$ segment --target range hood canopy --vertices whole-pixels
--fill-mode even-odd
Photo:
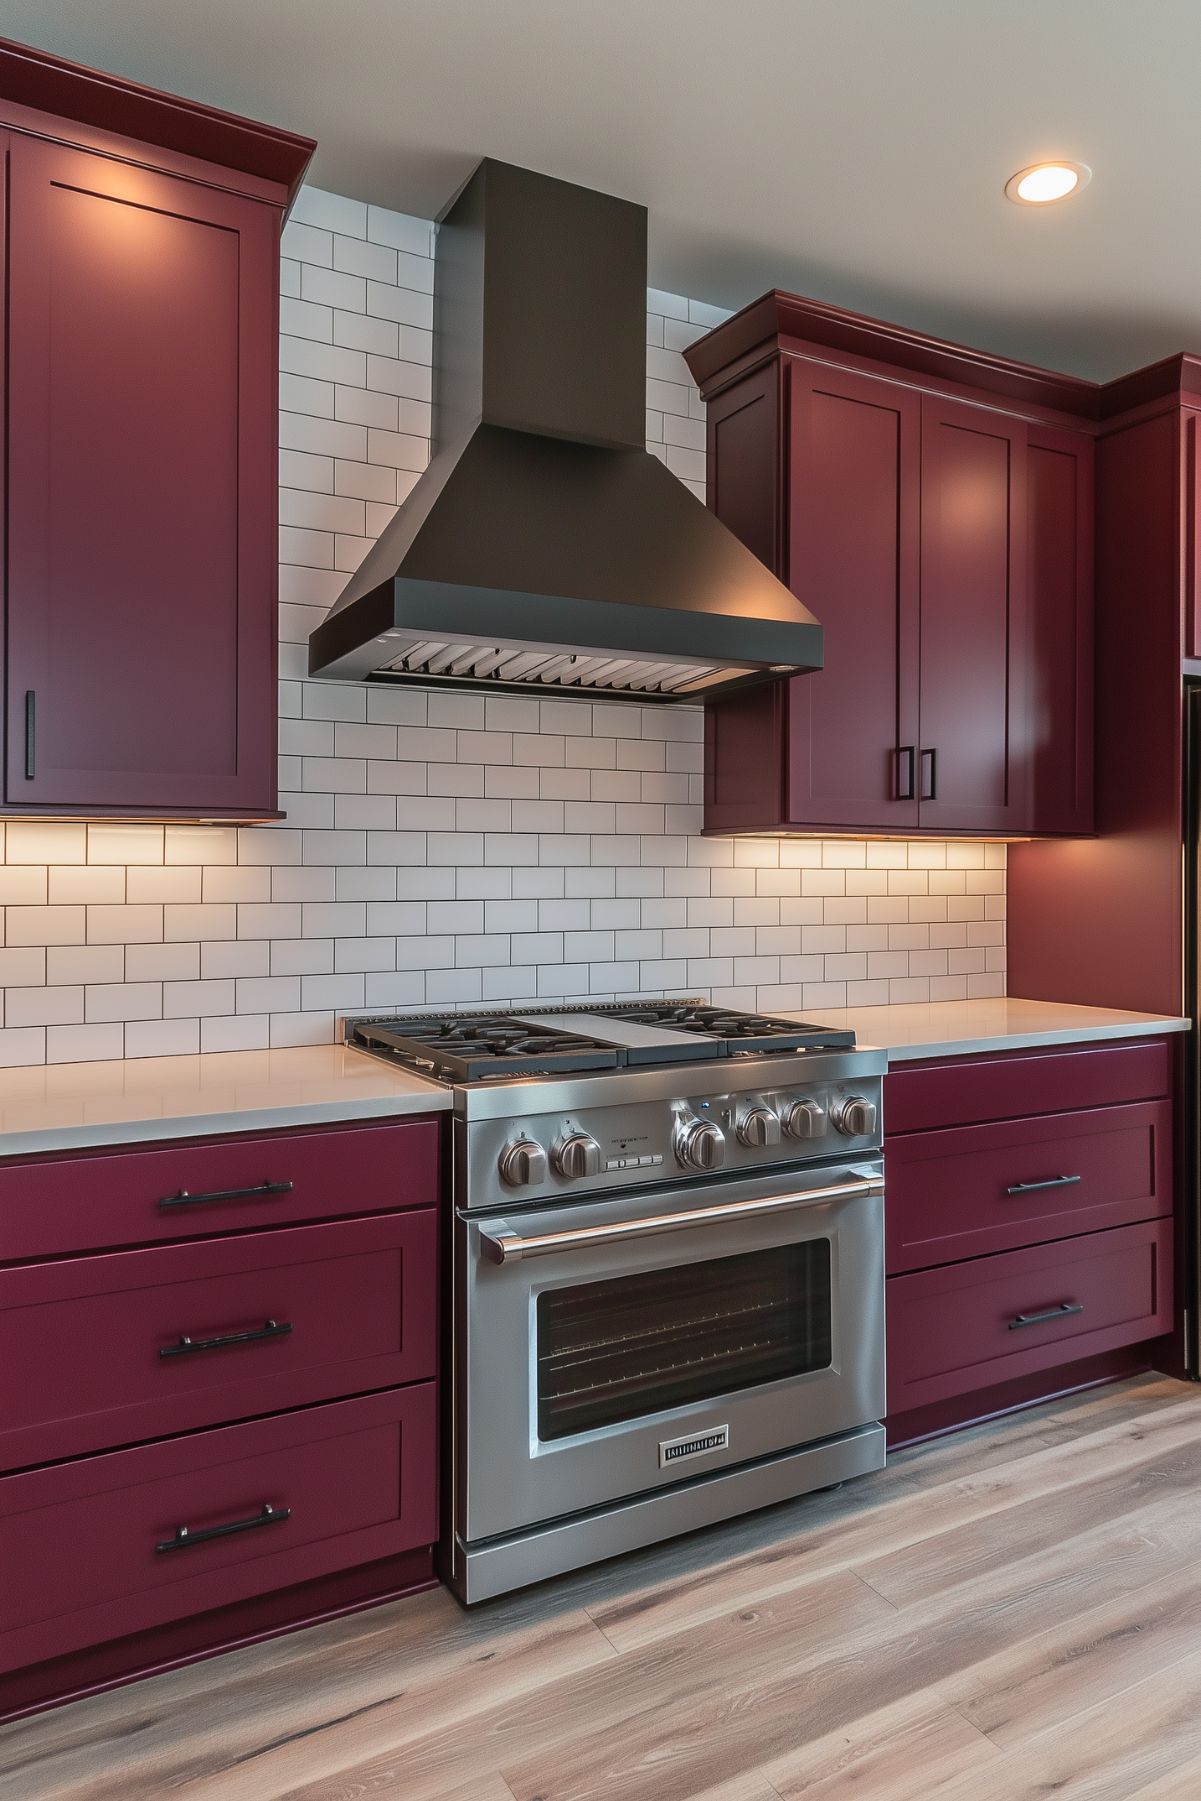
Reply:
[[[328,677],[453,683],[491,690],[581,691],[658,700],[693,700],[821,665],[822,628],[781,582],[645,446],[646,210],[640,206],[486,158],[442,215],[437,235],[434,324],[434,454],[429,466],[310,641],[310,673]]]

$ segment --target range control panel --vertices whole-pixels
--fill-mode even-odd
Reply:
[[[472,1121],[466,1128],[466,1185],[460,1187],[459,1204],[479,1207],[707,1175],[872,1150],[881,1142],[881,1080],[874,1076],[844,1082],[725,1094],[709,1094],[563,1113]]]

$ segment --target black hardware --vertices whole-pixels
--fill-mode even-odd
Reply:
[[[921,750],[920,755],[922,770],[922,791],[919,798],[923,800],[935,800],[937,796],[937,748],[926,748]],[[927,785],[927,758],[929,777]]]
[[[25,766],[25,780],[33,780],[35,772],[36,704],[35,690],[27,690],[25,694],[24,746]]]
[[[1030,1315],[1019,1313],[1009,1323],[1010,1330],[1040,1325],[1069,1317],[1084,1312],[1084,1304],[1063,1302],[1058,1306],[1039,1313]]]
[[[1067,1186],[1079,1183],[1082,1179],[1079,1174],[1062,1175],[1040,1180],[1021,1182],[1008,1186],[1005,1192],[1009,1195],[1017,1195],[1035,1191]]]
[[[291,1181],[278,1182],[266,1182],[257,1186],[194,1194],[182,1188],[176,1195],[159,1198],[158,1207],[164,1210],[178,1207],[229,1202],[278,1196],[292,1192],[293,1185]]]
[[[264,1503],[258,1514],[218,1526],[194,1531],[186,1526],[178,1527],[173,1538],[158,1542],[155,1547],[156,1553],[165,1553],[198,1545],[254,1529],[285,1522],[290,1518],[291,1509],[287,1507],[277,1508],[270,1503]]]
[[[916,751],[913,745],[899,747],[896,753],[897,762],[896,777],[896,799],[901,800],[913,800],[915,796],[915,763]]]
[[[160,1359],[211,1351],[238,1345],[265,1341],[291,1334],[294,1329],[290,1321],[279,1322],[269,1318],[261,1328],[194,1340],[190,1335],[181,1335],[177,1343],[159,1348]]]

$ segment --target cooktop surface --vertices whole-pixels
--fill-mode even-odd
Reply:
[[[348,1020],[346,1041],[424,1074],[457,1084],[533,1075],[697,1062],[713,1058],[853,1048],[854,1032],[690,1001],[649,1000],[523,1011],[396,1015]]]

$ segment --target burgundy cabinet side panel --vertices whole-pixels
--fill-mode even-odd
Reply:
[[[1096,839],[1014,845],[1008,854],[1008,989],[1025,997],[1176,1014],[1183,1011],[1183,956],[1180,420],[1175,409],[1110,434],[1097,443],[1096,522]]]
[[[775,359],[722,392],[710,402],[707,414],[707,502],[710,509],[763,563],[777,573],[783,571],[785,522],[782,505],[780,367]]]
[[[1031,425],[1028,443],[1028,553],[1029,663],[1028,717],[1031,784],[1029,826],[1033,832],[1065,834],[1091,832],[1093,820],[1093,441],[1081,434]]]
[[[707,411],[707,502],[710,509],[770,570],[784,576],[786,521],[782,504],[781,369],[776,358],[712,398]],[[706,706],[704,820],[706,829],[724,832],[776,828],[784,822],[785,707],[783,684],[766,684]]]
[[[9,434],[22,449],[10,469],[7,804],[60,808],[271,811],[275,804],[275,302],[278,216],[274,208],[114,160],[17,134],[12,139],[9,234]]]
[[[1028,786],[1026,734],[1026,424],[984,408],[925,397],[922,410],[921,639],[921,824],[929,829],[1002,834],[1026,829]]]
[[[823,622],[825,667],[789,682],[788,819],[791,824],[906,832],[918,825],[917,760],[918,567],[920,396],[897,384],[792,359],[789,365],[789,587]]]
[[[1201,415],[1191,407],[1182,411],[1181,427],[1182,447],[1182,496],[1184,535],[1183,562],[1185,653],[1190,658],[1201,658],[1201,442]]]

